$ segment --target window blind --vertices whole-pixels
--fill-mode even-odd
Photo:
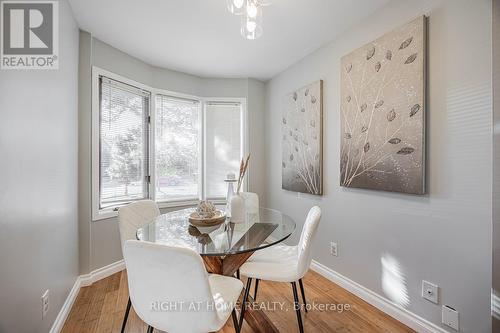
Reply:
[[[201,110],[199,101],[189,99],[163,95],[156,95],[155,108],[155,197],[157,201],[173,201],[193,199],[198,199],[200,195],[199,181],[201,176],[199,171],[201,158],[200,147],[201,129],[200,122]]]
[[[99,162],[100,208],[136,200],[148,198],[148,138],[149,116],[150,93],[139,88],[101,76],[99,84],[100,94]]]
[[[240,162],[243,154],[242,139],[242,108],[240,103],[228,102],[207,102],[205,116],[205,150],[206,198],[225,198],[228,185],[223,181],[228,173],[232,172],[238,177]]]

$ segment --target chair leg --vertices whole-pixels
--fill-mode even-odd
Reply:
[[[238,321],[236,313],[236,311],[233,307],[232,314],[232,316],[233,324],[235,328],[235,332],[238,333],[240,333],[240,330]]]
[[[300,305],[298,295],[297,289],[296,282],[292,282],[292,287],[294,298],[294,304],[295,306],[298,323],[300,333],[303,333],[304,331],[303,326],[300,309]]]
[[[306,313],[308,312],[307,308],[307,304],[304,290],[302,279],[299,279],[299,284],[302,296],[303,303],[304,305],[304,309]]]
[[[153,333],[154,329],[150,324],[148,327],[147,333]]]
[[[239,269],[237,269],[236,274],[237,279],[240,279],[240,273]]]
[[[124,333],[128,317],[131,306],[131,301],[129,296],[128,300],[125,314],[123,320],[121,331],[121,333]]]
[[[254,301],[256,301],[257,294],[259,282],[259,279],[256,279],[255,283],[254,296]]]
[[[248,298],[252,280],[253,279],[248,277],[247,280],[246,288],[244,294],[242,302],[242,306],[241,311],[239,322],[239,328],[241,331],[242,327],[244,318],[245,311],[246,309],[246,305]]]

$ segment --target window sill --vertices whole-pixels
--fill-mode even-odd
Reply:
[[[193,200],[174,201],[164,202],[157,202],[158,207],[160,210],[167,209],[170,211],[176,210],[172,208],[177,208],[181,209],[189,207],[196,206],[199,202],[198,198]],[[92,222],[114,218],[118,216],[118,210],[122,205],[118,205],[116,206],[112,206],[102,209],[97,212],[93,214]],[[217,205],[225,205],[226,203],[225,199],[208,199],[212,202]]]

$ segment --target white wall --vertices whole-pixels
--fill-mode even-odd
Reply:
[[[48,332],[78,275],[77,182],[77,136],[78,30],[67,1],[60,1],[59,11],[60,35],[59,45],[60,57],[58,70],[0,70],[0,268],[0,332]],[[50,308],[46,319],[41,318],[41,297],[46,289],[50,289]]]
[[[91,189],[90,181],[91,159],[90,115],[91,109],[90,74],[91,66],[96,66],[150,86],[176,92],[205,97],[241,97],[247,99],[247,105],[249,121],[249,131],[254,132],[260,131],[263,127],[263,113],[264,83],[253,79],[231,79],[203,78],[163,68],[151,66],[97,39],[91,37],[89,33],[82,31],[80,49],[80,87],[79,96],[80,100],[79,169],[80,182],[79,187],[80,196],[79,201],[80,251],[80,272],[85,273],[115,262],[122,258],[119,238],[118,221],[114,218],[91,222]],[[264,182],[263,159],[264,153],[263,142],[260,135],[251,135],[249,144],[252,154],[252,162],[250,168],[250,189],[258,192],[264,190]]]
[[[407,309],[440,326],[441,307],[420,298],[421,280],[426,279],[441,286],[441,304],[449,304],[460,312],[461,332],[478,333],[491,331],[490,308],[491,268],[492,159],[491,32],[491,0],[429,0],[421,1],[399,0],[391,3],[342,35],[331,43],[308,56],[266,83],[266,104],[265,125],[267,185],[267,206],[285,211],[298,221],[300,227],[310,207],[317,204],[323,209],[323,216],[314,249],[314,259],[381,295],[389,298],[382,288],[382,271],[381,258],[391,257],[396,260],[405,279],[410,303]],[[428,195],[414,196],[365,190],[343,188],[339,186],[339,146],[340,142],[339,103],[340,58],[348,53],[422,14],[429,15],[428,122]],[[281,165],[280,124],[283,95],[318,79],[324,79],[324,195],[319,197],[288,192],[281,189]],[[329,241],[337,241],[339,245],[339,258],[329,255]],[[292,242],[297,240],[297,231]]]

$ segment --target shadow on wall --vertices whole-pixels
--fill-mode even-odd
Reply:
[[[395,303],[401,306],[406,308],[410,303],[407,286],[406,279],[401,266],[397,260],[392,256],[388,254],[384,254],[381,259],[382,271],[382,275],[381,280],[382,284],[382,288],[387,297]]]

